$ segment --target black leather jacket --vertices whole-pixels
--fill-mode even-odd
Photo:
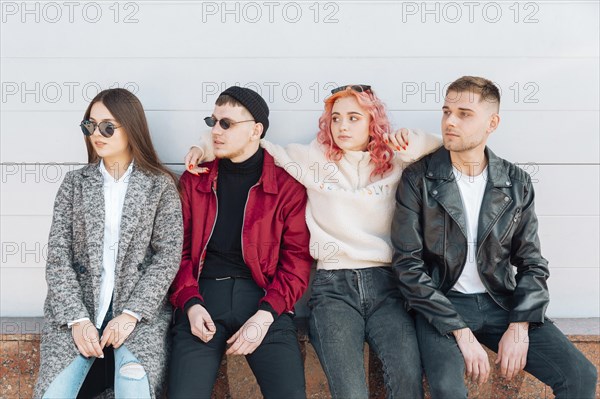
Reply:
[[[442,148],[409,166],[403,173],[396,195],[396,208],[392,224],[391,238],[394,249],[393,265],[400,281],[400,289],[409,307],[420,313],[442,334],[468,326],[445,295],[454,285],[462,272],[467,256],[467,226],[460,193],[453,174],[449,151]],[[547,261],[541,256],[537,219],[534,209],[534,192],[529,175],[517,166],[498,157],[486,147],[485,151],[488,161],[488,180],[480,211],[476,256],[479,274],[491,297],[503,308],[509,311],[509,322],[521,322],[542,323],[549,298],[546,281],[549,276]]]

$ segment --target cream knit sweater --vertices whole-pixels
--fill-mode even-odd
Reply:
[[[283,147],[262,139],[260,145],[274,157],[275,162],[306,187],[308,198],[306,213],[306,222],[310,232],[310,253],[317,261],[317,269],[357,269],[378,266],[387,266],[391,263],[392,253],[390,237],[391,222],[395,206],[395,192],[403,169],[411,163],[441,146],[441,138],[416,130],[410,130],[407,150],[396,151],[393,161],[394,168],[382,177],[378,176],[371,180],[370,176],[373,169],[368,152],[347,151],[339,162],[328,161],[323,146],[315,139],[309,145],[291,144]],[[202,136],[202,147],[205,161],[213,159],[210,134]]]

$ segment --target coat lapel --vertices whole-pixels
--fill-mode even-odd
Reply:
[[[120,281],[123,265],[124,258],[138,224],[141,213],[147,201],[147,199],[152,183],[152,179],[143,172],[138,169],[134,163],[129,180],[125,197],[120,225],[120,230],[117,257],[115,268],[115,282]]]
[[[468,237],[467,232],[467,224],[461,195],[452,170],[449,152],[442,147],[433,155],[426,174],[427,179],[430,181],[429,188],[429,195],[438,202],[459,227],[465,237]]]
[[[488,161],[488,179],[486,188],[479,213],[477,241],[478,251],[482,244],[489,234],[495,224],[513,201],[509,194],[509,189],[512,185],[508,172],[501,159],[496,156],[493,152],[486,147],[486,154]]]
[[[83,217],[84,221],[89,264],[88,269],[94,281],[93,285],[94,289],[93,298],[99,298],[100,290],[100,281],[103,267],[102,260],[104,236],[105,214],[105,209],[103,185],[103,178],[99,168],[101,165],[97,163],[87,166],[83,172],[84,178],[82,184]]]
[[[466,238],[468,237],[467,232],[467,226],[465,213],[461,195],[455,180],[452,179],[447,181],[442,182],[430,191],[430,196],[431,194],[445,210],[451,218],[455,221]]]

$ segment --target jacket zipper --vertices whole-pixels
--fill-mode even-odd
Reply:
[[[215,219],[208,240],[207,240],[202,252],[201,253],[200,259],[198,267],[197,281],[199,284],[200,272],[201,271],[200,266],[204,264],[203,263],[204,259],[204,255],[206,252],[208,244],[213,234],[215,226],[217,221],[219,208],[218,205],[218,199],[216,191],[213,186],[211,188],[213,193],[215,197],[216,203],[216,210]]]
[[[258,182],[257,183],[250,187],[250,189],[249,189],[244,207],[244,211],[243,216],[241,234],[241,247],[242,257],[245,263],[246,263],[244,252],[243,235],[244,227],[245,223],[245,219],[247,206],[251,191],[257,186],[261,183]]]
[[[480,268],[479,267],[479,260],[477,262],[477,271],[479,276],[489,295],[494,301],[496,304],[505,310],[509,310],[494,297],[491,293],[492,292],[484,278],[482,277]],[[509,226],[507,233],[512,229],[513,225],[516,221],[520,213],[520,208],[518,208],[516,213],[513,217]],[[478,248],[476,254],[476,259],[478,260],[479,256],[482,246],[478,244]],[[505,235],[500,242],[502,242],[507,236]]]
[[[360,189],[360,165],[363,160],[364,156],[364,153],[361,157],[361,158],[357,163],[357,185],[355,189],[358,190]]]
[[[505,240],[512,229],[514,224],[516,223],[520,216],[521,210],[522,209],[518,208],[517,209],[505,234],[504,234],[499,242],[501,243]]]
[[[438,289],[441,289],[442,286],[443,288],[444,282],[448,273],[448,264],[445,256],[444,258],[444,266],[443,271],[444,273],[442,278],[438,286]],[[447,223],[446,219],[449,217],[447,213],[446,214],[444,222],[444,253],[446,253],[446,246],[447,238],[446,223]]]

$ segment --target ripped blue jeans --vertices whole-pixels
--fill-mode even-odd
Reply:
[[[151,398],[148,377],[143,367],[134,355],[133,355],[124,345],[114,350],[115,368],[114,389],[116,398],[137,398],[144,399]],[[43,398],[74,398],[76,397],[92,365],[96,358],[92,357],[88,359],[81,355],[79,355],[56,377],[44,394]]]

